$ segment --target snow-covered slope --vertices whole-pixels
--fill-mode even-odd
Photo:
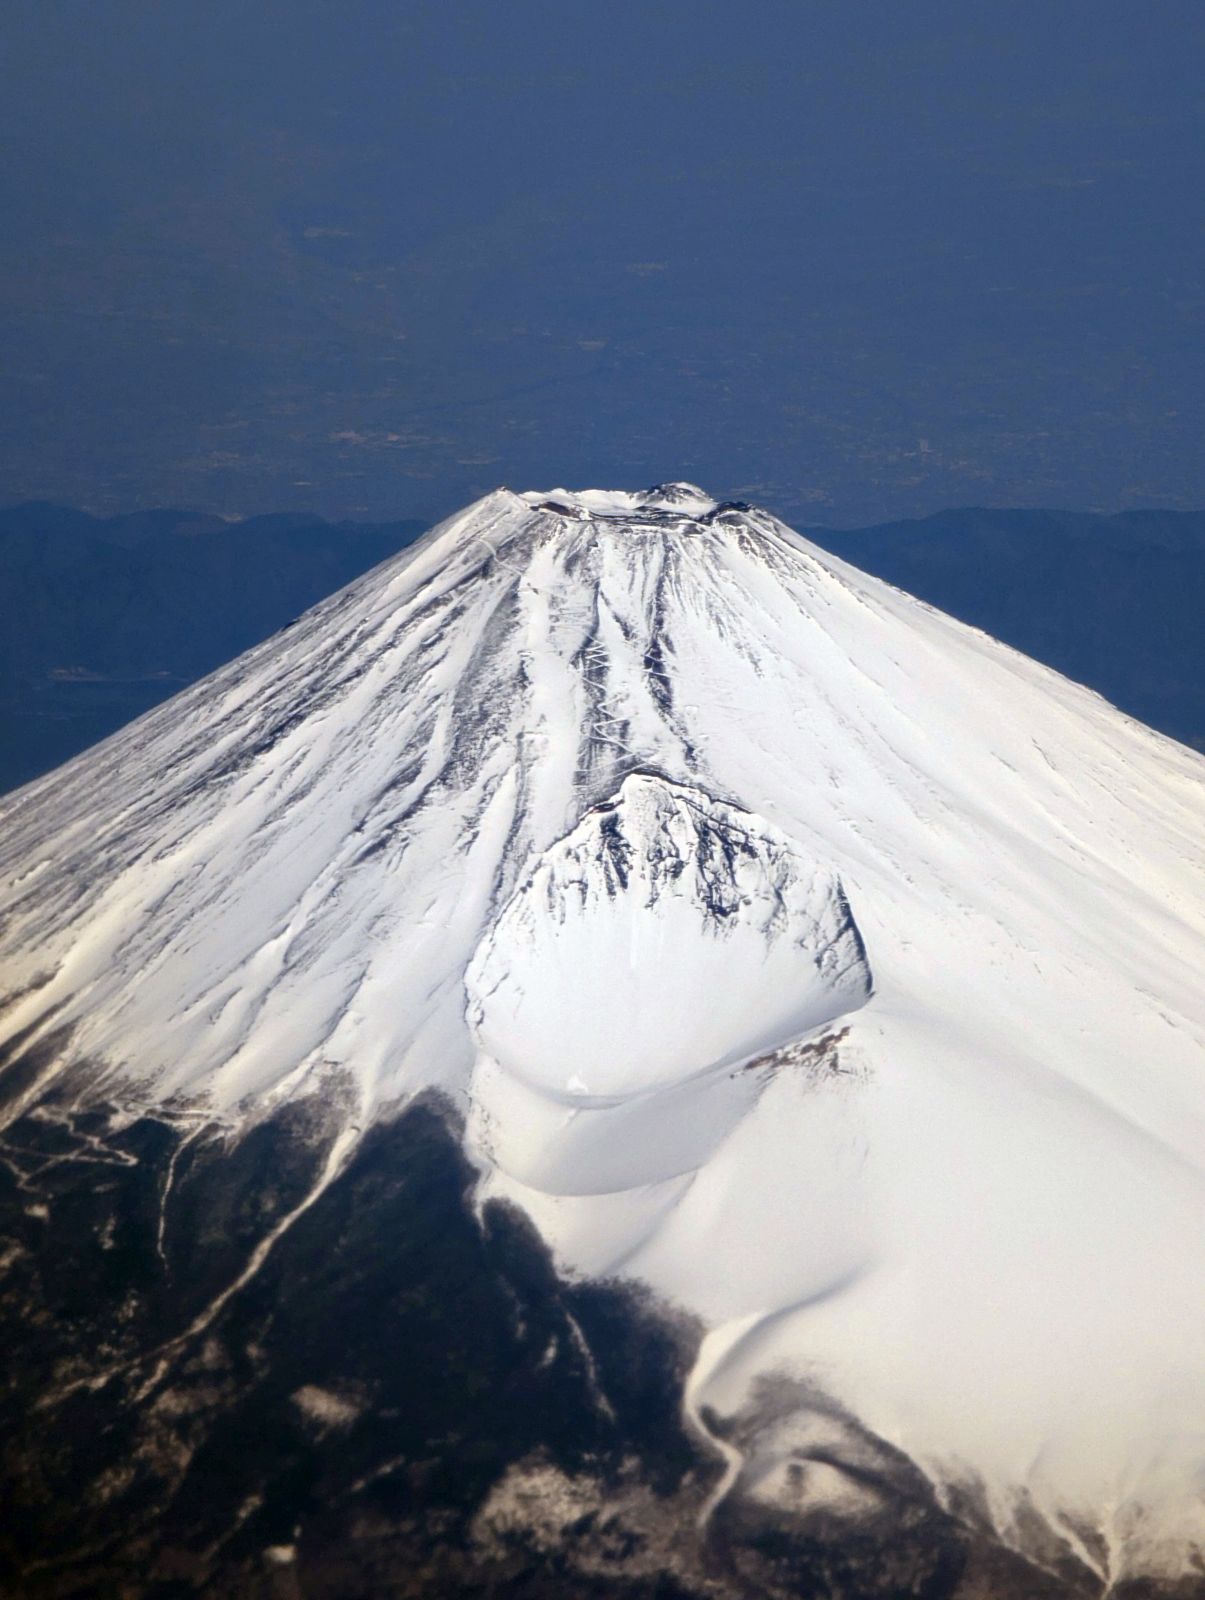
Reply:
[[[648,493],[494,493],[269,641],[61,771],[6,799],[0,819],[0,1040],[51,1043],[12,1107],[30,1106],[54,1078],[129,1105],[209,1103],[236,1124],[338,1081],[347,1139],[424,1087],[439,1086],[460,1103],[483,1192],[524,1206],[568,1270],[639,1278],[709,1329],[685,1399],[694,1418],[747,1416],[760,1379],[830,1398],[1022,1548],[1058,1541],[1101,1578],[1186,1573],[1205,1545],[1200,1490],[1205,1459],[1203,1130],[1204,762],[1067,681],[817,550],[766,515],[674,484]],[[802,1400],[727,1438],[728,1489],[789,1506],[806,1459],[813,1501],[850,1494],[813,1438],[818,1410]]]

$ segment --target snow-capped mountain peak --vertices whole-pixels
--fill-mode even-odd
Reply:
[[[1183,1570],[1203,1540],[1190,1482],[1203,1459],[1201,1173],[1202,762],[1066,680],[824,554],[764,513],[677,482],[643,492],[497,491],[246,655],[67,767],[3,802],[0,854],[0,1035],[18,1064],[8,1114],[30,1109],[52,1086],[128,1105],[207,1109],[239,1128],[283,1104],[328,1095],[351,1140],[427,1088],[458,1105],[485,1195],[506,1197],[532,1217],[567,1271],[635,1278],[708,1329],[689,1391],[693,1415],[738,1416],[768,1372],[823,1388],[953,1497],[971,1491],[1002,1539],[1032,1545],[1032,1512],[1102,1577]],[[780,1416],[732,1467],[739,1493],[783,1499],[801,1444]]]

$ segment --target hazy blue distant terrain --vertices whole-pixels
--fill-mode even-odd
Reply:
[[[31,503],[0,512],[0,590],[6,622],[0,633],[0,789],[9,789],[50,769],[282,626],[304,609],[407,544],[422,531],[422,523],[332,524],[312,516],[281,514],[233,524],[168,509],[102,520],[59,507]],[[1111,517],[1062,512],[970,510],[849,532],[809,531],[830,550],[1095,688],[1123,709],[1184,742],[1205,748],[1205,513],[1137,512]]]
[[[47,498],[110,510],[179,503],[230,514],[307,508],[333,518],[440,517],[501,481],[543,486],[691,479],[804,522],[847,527],[959,504],[1194,507],[1205,503],[1202,267],[1205,11],[1195,0],[967,3],[963,0],[797,0],[604,6],[582,0],[410,0],[212,0],[193,6],[8,0],[0,26],[6,64],[0,142],[8,152],[0,259],[0,500]]]

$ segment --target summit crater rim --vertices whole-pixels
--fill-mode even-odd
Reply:
[[[573,491],[561,488],[523,492],[516,497],[532,509],[576,520],[647,524],[711,523],[728,515],[748,513],[754,508],[742,501],[717,501],[697,485],[684,481],[656,484],[643,491],[588,489]]]

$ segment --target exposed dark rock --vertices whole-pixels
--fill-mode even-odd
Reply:
[[[682,1391],[699,1332],[628,1285],[563,1282],[526,1219],[496,1204],[475,1215],[470,1171],[443,1108],[426,1102],[367,1133],[338,1177],[321,1187],[332,1141],[347,1114],[336,1079],[327,1093],[289,1108],[234,1141],[205,1119],[145,1115],[123,1121],[52,1096],[8,1130],[0,1176],[0,1334],[6,1354],[0,1398],[0,1594],[7,1600],[183,1600],[383,1600],[470,1595],[523,1600],[788,1600],[1080,1600],[1100,1590],[1083,1567],[1042,1572],[995,1545],[973,1518],[943,1511],[923,1473],[820,1395],[769,1382],[746,1414],[722,1426],[752,1459],[767,1429],[796,1429],[800,1508],[766,1503],[736,1487],[701,1530],[700,1515],[721,1471],[718,1456],[682,1422]],[[853,1490],[844,1515],[807,1508],[806,1473],[840,1472]],[[1153,1600],[1134,1585],[1115,1600]],[[292,1217],[265,1256],[261,1244]]]

